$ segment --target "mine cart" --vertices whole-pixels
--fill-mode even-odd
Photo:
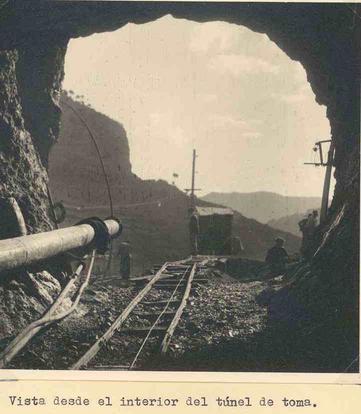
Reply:
[[[190,234],[193,254],[206,255],[230,255],[232,250],[232,231],[233,211],[228,208],[202,207],[196,206],[190,218]]]

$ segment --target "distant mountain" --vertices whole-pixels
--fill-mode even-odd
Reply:
[[[283,231],[291,233],[299,237],[301,236],[301,233],[299,229],[298,223],[310,213],[312,213],[313,209],[309,209],[306,213],[302,214],[298,214],[298,213],[288,216],[280,217],[282,218],[270,220],[267,224],[272,227]]]
[[[115,215],[122,219],[124,226],[122,240],[130,240],[136,273],[152,265],[167,260],[174,260],[186,257],[190,252],[187,213],[189,205],[189,197],[177,188],[163,180],[143,180],[132,173],[129,155],[129,147],[126,132],[121,124],[64,94],[61,101],[62,114],[60,135],[50,154],[49,168],[50,186],[55,201],[62,200],[67,209],[67,220],[65,224],[72,224],[81,218],[97,215],[103,217],[109,216],[109,201],[99,160],[87,129],[71,107],[85,120],[96,139],[104,162],[110,186]],[[244,255],[250,258],[263,259],[267,250],[273,243],[274,238],[279,235],[285,238],[289,252],[298,251],[300,239],[291,234],[276,230],[269,226],[247,218],[236,212],[234,218],[234,234],[240,237],[245,247]],[[198,200],[198,205],[215,205],[203,200]]]
[[[272,227],[276,229],[277,229],[291,233],[297,236],[301,235],[298,224],[300,220],[305,217],[305,214],[297,214],[297,213],[292,215],[283,217],[276,219],[270,220],[267,224]]]
[[[253,218],[262,223],[267,223],[271,220],[276,220],[286,216],[290,216],[296,214],[303,214],[310,209],[318,209],[321,203],[321,198],[317,197],[293,197],[283,196],[279,194],[270,192],[239,193],[235,192],[229,193],[220,193],[212,192],[203,197],[202,200],[224,205],[238,211],[246,217]]]

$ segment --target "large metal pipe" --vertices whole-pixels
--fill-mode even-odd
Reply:
[[[93,227],[89,224],[81,224],[75,226],[32,235],[25,236],[2,240],[0,240],[0,271],[15,269],[22,266],[26,266],[55,256],[73,249],[87,246],[93,241],[96,235]],[[121,232],[121,224],[112,218],[104,221],[110,236],[114,236]]]

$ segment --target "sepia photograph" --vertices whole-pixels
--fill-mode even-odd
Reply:
[[[7,370],[134,371],[269,373],[359,373],[359,238],[361,4],[355,3],[212,2],[0,0],[0,369]]]

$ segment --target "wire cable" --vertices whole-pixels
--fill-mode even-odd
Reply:
[[[69,108],[78,118],[85,127],[93,143],[96,150],[101,167],[108,194],[109,202],[110,213],[110,217],[114,217],[114,209],[110,185],[108,177],[99,147],[96,139],[84,118],[81,115],[73,106],[64,101],[63,100],[63,104]],[[112,259],[112,255],[113,247],[112,240],[110,240],[110,245],[109,250],[110,252],[108,262],[106,267],[105,274],[107,274],[110,270]]]
[[[71,105],[64,101],[63,104],[71,109],[74,114],[75,114],[85,127],[87,130],[96,150],[101,166],[106,186],[108,194],[110,211],[110,216],[113,217],[114,215],[113,203],[110,186],[109,180],[106,171],[99,147],[96,139],[85,120],[75,108]]]

